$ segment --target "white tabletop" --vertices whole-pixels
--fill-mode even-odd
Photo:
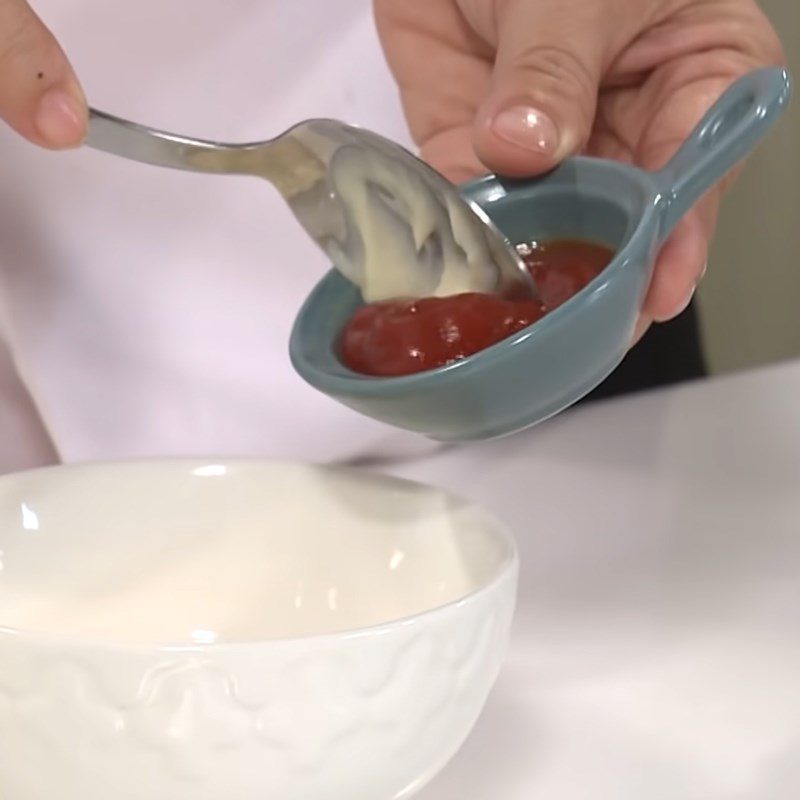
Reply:
[[[445,772],[420,796],[424,800],[788,800],[800,797],[800,366],[799,362],[580,408],[519,436],[437,456],[394,472],[469,494],[505,518],[517,534],[523,561],[518,617],[507,664],[475,733]]]

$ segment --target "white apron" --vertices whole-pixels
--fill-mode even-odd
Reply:
[[[252,179],[205,176],[147,167],[88,150],[65,153],[45,153],[5,130],[0,133],[0,471],[49,462],[163,455],[250,455],[300,458],[319,461],[412,457],[431,451],[433,444],[360,417],[305,385],[290,367],[287,350],[290,327],[301,302],[328,266],[269,184]],[[331,116],[353,121],[409,143],[396,90],[381,53],[368,0],[141,0],[132,4],[100,0],[40,0],[34,5],[68,52],[93,106],[164,129],[220,140],[249,140],[271,137],[302,117]]]

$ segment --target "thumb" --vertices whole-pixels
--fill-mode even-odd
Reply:
[[[504,175],[523,176],[545,171],[585,146],[592,130],[600,81],[610,44],[602,32],[609,27],[598,11],[608,5],[590,0],[541,0],[534,2],[512,0],[503,4],[496,23],[497,49],[490,91],[478,111],[473,134],[476,154],[491,169]]]
[[[67,59],[54,37],[24,0],[0,0],[0,117],[24,137],[37,144],[55,149],[80,145],[85,135],[88,112],[83,92]]]

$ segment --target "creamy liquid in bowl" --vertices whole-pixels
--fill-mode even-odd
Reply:
[[[491,581],[511,556],[510,545],[491,520],[471,506],[457,503],[439,491],[399,481],[296,465],[167,463],[103,465],[44,470],[0,479],[0,628],[123,642],[194,644],[309,635],[357,629],[403,618],[458,600]]]

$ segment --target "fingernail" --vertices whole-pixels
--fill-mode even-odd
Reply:
[[[706,274],[708,266],[708,262],[705,262],[704,266],[703,266],[701,271],[696,280],[695,285],[696,286],[702,281]]]
[[[45,93],[39,103],[35,117],[35,126],[45,143],[53,147],[62,147],[77,146],[81,142],[85,132],[85,112],[79,101],[71,94],[62,88],[52,88]]]
[[[691,302],[693,297],[695,293],[695,287],[693,286],[687,295],[685,299],[677,308],[672,317],[676,317],[683,313],[688,307]]]
[[[553,156],[557,153],[559,144],[559,136],[557,128],[551,119],[539,110],[530,107],[521,106],[508,109],[495,116],[491,124],[492,131],[500,138],[523,149]]]
[[[632,347],[640,341],[649,328],[652,323],[652,318],[642,313],[637,319],[632,337],[629,346]]]

